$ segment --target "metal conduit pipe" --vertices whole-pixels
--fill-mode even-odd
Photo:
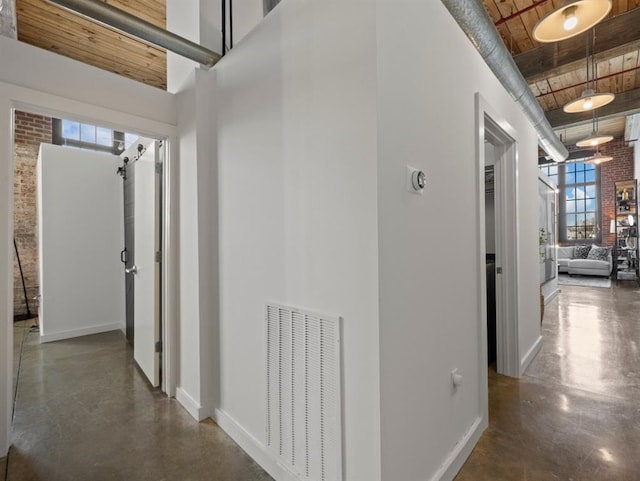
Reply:
[[[557,162],[563,162],[568,156],[568,151],[553,130],[543,111],[516,65],[484,7],[481,0],[441,0],[501,83],[523,110],[526,116],[533,125],[538,137],[541,147]]]
[[[67,9],[101,23],[119,30],[197,62],[210,69],[221,57],[219,54],[200,45],[152,24],[135,16],[114,7],[99,0],[48,0],[49,2]]]

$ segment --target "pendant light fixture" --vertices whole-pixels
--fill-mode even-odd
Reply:
[[[597,117],[594,109],[593,114],[593,121],[592,119],[593,130],[589,136],[577,142],[576,145],[578,147],[596,147],[600,145],[604,144],[613,140],[613,136],[609,135],[600,134],[598,131],[598,122]]]
[[[596,88],[596,73],[595,56],[590,59],[589,50],[589,37],[587,34],[586,39],[586,83],[585,88],[580,97],[569,102],[563,106],[563,111],[567,113],[578,113],[592,110],[608,104],[614,100],[616,94],[610,93],[597,93],[595,89]],[[595,45],[595,28],[592,34],[593,42]]]
[[[601,153],[600,153],[598,149],[595,154],[591,157],[585,160],[584,163],[586,164],[590,164],[599,165],[605,162],[607,162],[613,160],[612,156],[605,155]]]
[[[559,41],[575,36],[586,31],[604,19],[610,11],[612,7],[612,0],[565,0],[561,7],[546,15],[538,21],[533,30],[533,35],[536,40],[543,43],[547,43]]]

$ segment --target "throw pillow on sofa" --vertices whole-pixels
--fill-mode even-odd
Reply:
[[[557,248],[557,255],[558,259],[572,259],[574,256],[574,246],[561,246]]]
[[[587,256],[587,259],[607,261],[610,254],[611,248],[609,247],[601,247],[593,245],[590,250]]]
[[[584,259],[588,258],[589,253],[592,247],[589,245],[579,245],[575,246],[574,254],[574,258],[577,259]]]

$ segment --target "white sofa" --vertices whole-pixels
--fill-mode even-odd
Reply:
[[[603,260],[588,258],[575,258],[575,246],[557,247],[558,272],[563,273],[569,273],[569,275],[583,275],[602,276],[609,277],[611,273],[613,264],[611,250],[609,252],[607,260]]]

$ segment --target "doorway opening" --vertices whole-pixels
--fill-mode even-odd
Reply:
[[[16,242],[27,282],[17,284],[14,275],[14,294],[19,289],[24,296],[13,295],[21,304],[31,300],[31,310],[36,312],[39,325],[32,325],[40,329],[40,342],[48,342],[117,329],[125,333],[125,278],[145,277],[136,281],[145,304],[133,302],[145,315],[138,324],[142,333],[134,347],[134,358],[152,385],[167,393],[167,383],[162,371],[162,334],[166,329],[163,313],[165,258],[162,251],[165,236],[164,227],[165,172],[167,142],[130,134],[132,147],[125,149],[124,138],[118,138],[116,129],[96,127],[100,122],[70,121],[78,130],[66,134],[88,143],[94,142],[98,148],[83,150],[81,145],[72,145],[73,148],[51,145],[56,134],[53,119],[48,112],[19,108],[13,109],[15,236],[21,242]],[[98,308],[76,292],[80,286],[95,285],[95,298],[110,297],[99,274],[81,276],[80,252],[74,246],[82,245],[84,237],[103,238],[106,231],[116,232],[110,238],[108,255],[90,252],[86,258],[101,258],[102,265],[108,265],[111,287],[121,292],[109,301],[122,307],[120,315],[108,316],[109,322],[98,322],[93,325],[55,324],[56,311],[69,314],[85,305],[89,310]],[[137,156],[130,167],[143,173],[137,177],[141,182],[139,203],[142,207],[141,224],[133,226],[140,240],[147,242],[137,260],[130,256],[131,262],[137,262],[139,277],[135,272],[125,273],[124,234],[125,218],[123,183],[117,173],[124,153],[133,156],[131,148]],[[100,145],[100,135],[104,136],[109,135],[110,146]],[[60,282],[61,277],[70,274],[70,282]],[[98,166],[102,169],[100,178],[96,178]],[[59,118],[68,118],[67,114],[59,114]],[[118,224],[107,223],[119,218]],[[111,149],[123,152],[119,156]],[[91,202],[95,198],[105,202]],[[23,307],[16,305],[16,312]]]
[[[488,425],[488,364],[495,362],[495,371],[499,374],[514,377],[520,377],[518,321],[518,304],[517,223],[517,147],[516,135],[509,123],[493,110],[480,95],[476,93],[476,112],[477,202],[479,261],[478,271],[479,281],[480,356],[479,363],[481,386],[481,403],[485,421]]]
[[[490,155],[489,161],[485,156],[482,172],[486,172],[488,166],[493,174],[493,210],[488,217],[485,208],[485,259],[490,253],[494,263],[494,279],[495,347],[496,371],[500,374],[519,378],[517,299],[517,234],[516,207],[517,203],[516,188],[517,159],[516,154],[516,142],[488,113],[484,113],[484,136],[485,152]],[[493,252],[489,252],[486,244],[490,237]],[[493,232],[486,232],[486,226],[493,222]]]

